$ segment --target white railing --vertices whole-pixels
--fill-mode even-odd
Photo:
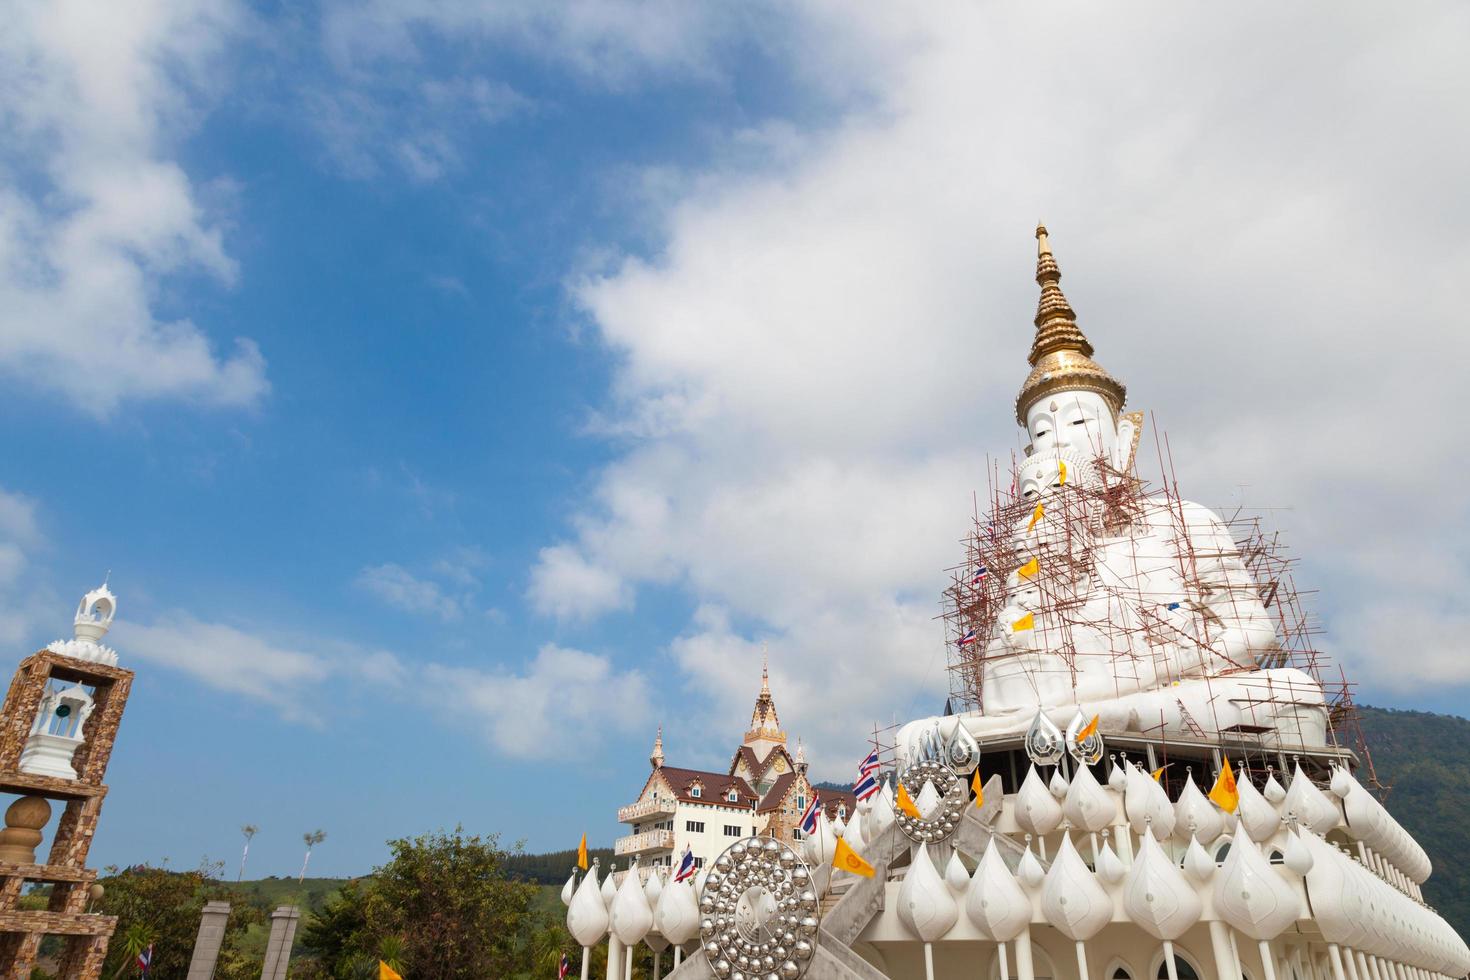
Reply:
[[[619,838],[615,843],[615,854],[619,856],[642,853],[657,850],[671,850],[674,846],[674,832],[670,830],[654,830]]]
[[[618,822],[623,823],[633,822],[656,816],[671,816],[675,813],[676,803],[671,799],[651,799],[637,802],[620,808],[617,815]]]

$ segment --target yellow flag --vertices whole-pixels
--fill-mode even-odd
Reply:
[[[1153,779],[1157,782],[1161,780],[1161,777],[1168,764],[1165,765],[1153,770],[1151,774]]]
[[[1207,797],[1227,812],[1235,812],[1239,802],[1239,795],[1236,781],[1227,757],[1223,761],[1222,769],[1213,787]]]
[[[1044,505],[1039,503],[1036,507],[1028,524],[1027,531],[1031,531],[1040,520],[1044,513]]]
[[[973,775],[971,784],[974,797],[974,804],[977,808],[983,806],[984,801],[983,790],[983,785],[981,781],[980,771],[978,768]]]
[[[403,980],[400,974],[391,967],[387,965],[384,961],[380,960],[379,967],[379,980]]]
[[[1067,478],[1067,467],[1065,461],[1058,460],[1059,470],[1059,485],[1065,485]]]
[[[1012,623],[1012,628],[1013,632],[1018,632],[1034,628],[1034,614],[1028,613]]]
[[[1017,574],[1020,579],[1024,580],[1032,578],[1039,573],[1039,559],[1034,557],[1017,569]]]
[[[1079,745],[1082,743],[1096,731],[1099,723],[1100,715],[1095,714],[1092,720],[1082,729],[1081,729],[1075,739]]]
[[[873,877],[875,873],[874,867],[858,854],[841,838],[837,838],[833,861],[833,869],[845,871],[866,877]]]
[[[899,781],[896,800],[898,806],[901,811],[916,819],[922,819],[922,815],[914,803],[903,783]]]
[[[586,870],[589,866],[588,862],[586,833],[584,833],[581,838],[578,850],[577,866],[582,870]]]

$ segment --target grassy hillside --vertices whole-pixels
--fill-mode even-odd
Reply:
[[[1426,899],[1463,936],[1470,936],[1470,866],[1459,859],[1470,852],[1470,824],[1465,815],[1470,806],[1470,719],[1422,712],[1360,707],[1363,729],[1379,779],[1393,788],[1385,802],[1392,814],[1426,849],[1435,868],[1424,889]]]

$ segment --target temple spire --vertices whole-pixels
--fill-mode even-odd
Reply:
[[[657,733],[653,748],[650,755],[650,763],[654,769],[660,769],[664,764],[665,757],[663,748],[662,737],[662,727],[660,723]]]
[[[1024,427],[1028,408],[1045,395],[1057,391],[1081,389],[1097,392],[1110,404],[1115,415],[1122,410],[1126,396],[1126,387],[1092,359],[1093,347],[1076,322],[1076,315],[1059,285],[1061,274],[1050,245],[1046,226],[1038,224],[1035,234],[1038,244],[1036,278],[1040,291],[1036,315],[1034,319],[1035,333],[1028,360],[1032,368],[1016,401],[1016,418]]]
[[[782,730],[770,687],[768,653],[763,650],[761,687],[752,712],[751,722],[743,743],[755,750],[758,757],[763,758],[777,745],[785,745],[786,733]]]

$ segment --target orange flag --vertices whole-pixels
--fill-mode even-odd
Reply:
[[[1099,722],[1100,715],[1095,714],[1091,721],[1082,729],[1078,733],[1076,737],[1076,742],[1080,745],[1097,730]]]
[[[922,819],[922,815],[914,803],[903,783],[899,780],[896,801],[898,806],[901,811],[915,819]]]
[[[1239,802],[1239,794],[1235,778],[1229,763],[1228,758],[1224,758],[1221,772],[1207,797],[1227,812],[1235,812]]]
[[[980,776],[980,771],[978,768],[973,775],[971,784],[974,797],[974,804],[977,808],[983,806],[984,801],[983,792],[983,786]]]
[[[384,961],[380,960],[379,967],[379,980],[403,980],[400,974],[388,965]]]
[[[1034,529],[1035,525],[1041,520],[1044,514],[1044,505],[1039,503],[1036,507],[1031,517],[1027,527],[1028,532]]]
[[[875,873],[874,867],[858,854],[842,838],[838,838],[833,859],[833,868],[866,877],[873,877]]]
[[[589,866],[588,861],[586,833],[584,833],[581,838],[578,850],[577,867],[583,870],[587,870]]]

